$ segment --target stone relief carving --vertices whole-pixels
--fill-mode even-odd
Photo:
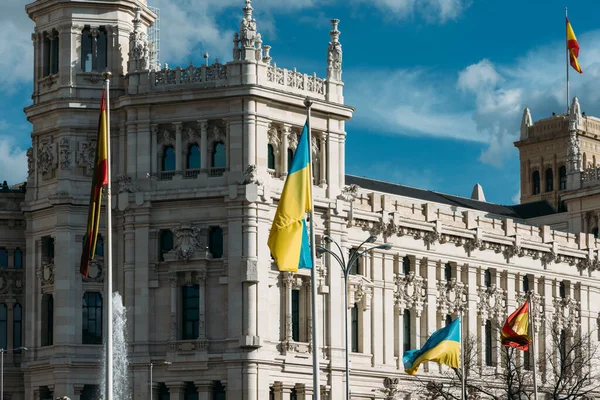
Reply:
[[[581,171],[582,167],[582,163],[581,150],[579,140],[575,131],[571,131],[569,140],[568,144],[567,155],[567,168],[569,172]]]
[[[37,157],[38,169],[42,176],[46,177],[51,174],[56,165],[54,146],[50,138],[47,138],[42,140],[39,146],[38,151]]]
[[[41,267],[41,281],[42,285],[50,285],[54,283],[54,270],[55,266],[54,263],[54,259],[50,257],[43,257]]]
[[[420,316],[426,301],[427,290],[426,289],[426,282],[424,278],[414,275],[416,274],[412,271],[407,275],[396,274],[395,277],[396,290],[394,294],[395,304],[399,310],[410,309],[415,311],[417,316]]]
[[[502,324],[506,317],[506,291],[493,284],[489,287],[478,287],[477,290],[478,297],[477,308],[478,314],[482,316],[482,320],[492,320],[498,324]]]
[[[163,130],[159,132],[158,137],[158,144],[161,145],[165,146],[169,145],[174,146],[175,144],[175,133],[166,128],[163,129]]]
[[[354,201],[358,196],[358,195],[360,188],[358,185],[354,184],[350,185],[346,185],[342,190],[340,195],[338,195],[338,199],[344,200],[350,202]]]
[[[26,153],[27,157],[28,172],[28,176],[32,177],[31,176],[34,174],[35,163],[33,147],[29,147],[31,148],[28,148]]]
[[[89,176],[93,174],[95,160],[96,154],[97,141],[95,139],[90,141],[85,141],[79,142],[79,148],[77,154],[77,160],[78,166],[85,168],[86,174]]]
[[[190,223],[182,223],[180,227],[174,230],[175,242],[174,250],[176,258],[180,260],[189,260],[197,256],[196,251],[199,250],[204,250],[203,256],[210,259],[210,254],[207,247],[208,239],[208,229],[195,227]]]
[[[83,282],[87,282],[102,283],[104,280],[104,257],[95,256],[90,263],[88,273],[88,277],[83,277]]]
[[[297,149],[298,141],[298,135],[296,132],[292,131],[291,130],[288,136],[288,148],[289,148],[295,151]]]
[[[381,393],[385,396],[385,400],[396,400],[400,398],[399,396],[404,393],[400,389],[400,378],[385,377],[383,384],[385,389],[373,389],[373,390]]]
[[[467,298],[467,292],[465,284],[456,280],[456,278],[453,278],[449,281],[437,281],[437,288],[438,293],[437,302],[437,308],[442,315],[453,314],[457,312],[466,304]]]
[[[267,133],[268,135],[268,140],[269,144],[273,145],[274,149],[278,152],[281,144],[280,133],[276,126],[272,125],[271,125]]]
[[[261,183],[259,179],[258,180],[258,175],[257,166],[255,165],[248,165],[244,171],[243,176],[243,181],[239,182],[240,184],[245,185],[252,184],[256,184],[260,185]]]
[[[244,17],[240,24],[240,39],[243,47],[254,47],[257,36],[256,22],[252,15],[253,11],[252,4],[251,0],[246,0],[245,6],[243,10],[244,12]]]
[[[569,130],[573,131],[582,130],[582,119],[581,108],[577,97],[574,97],[571,106],[569,110]]]
[[[329,43],[328,56],[328,64],[327,79],[335,81],[341,81],[342,67],[342,47],[339,41],[340,30],[339,32],[338,28],[339,20],[335,19],[331,20],[332,25],[332,29],[330,32],[331,38],[331,42]]]
[[[22,270],[0,269],[0,294],[5,295],[11,294],[14,295],[18,295],[23,293],[23,287],[24,283]]]
[[[354,304],[362,304],[363,309],[364,311],[369,310],[371,305],[372,291],[372,287],[366,284],[364,280],[360,280],[358,283],[351,282],[350,287],[349,306],[352,306]]]
[[[580,302],[569,296],[564,297],[566,298],[554,298],[553,303],[555,311],[554,314],[555,327],[559,329],[564,329],[571,334],[575,334],[580,323]]]
[[[137,187],[136,186],[133,182],[131,177],[130,177],[125,174],[121,174],[117,176],[118,192],[119,193],[133,193],[137,191]]]
[[[71,156],[70,143],[67,138],[61,138],[59,144],[59,164],[61,169],[66,170],[70,170],[71,166]]]
[[[130,64],[129,72],[132,72],[136,70],[144,70],[148,69],[150,52],[148,45],[148,41],[147,34],[142,31],[141,9],[136,9],[135,17],[133,21],[134,29],[130,34],[130,53],[129,58]]]

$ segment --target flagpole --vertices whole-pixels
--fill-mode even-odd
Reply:
[[[532,312],[533,306],[533,292],[529,292],[528,312],[529,318],[529,322],[531,329],[531,342],[529,346],[529,351],[532,359],[534,395],[534,400],[538,400],[537,370],[535,344],[536,346],[535,337],[535,331],[534,320]]]
[[[312,266],[311,271],[311,300],[312,322],[312,344],[313,366],[313,400],[320,400],[320,379],[319,354],[320,348],[318,340],[318,326],[317,299],[317,292],[315,252],[314,212],[313,183],[312,143],[311,122],[311,113],[312,101],[307,97],[304,103],[306,107],[307,118],[308,144],[310,175],[310,183],[309,185],[311,206],[309,214],[310,216],[310,242],[311,262]]]
[[[460,326],[460,333],[461,349],[460,354],[461,376],[461,400],[465,400],[466,381],[465,372],[465,360],[464,349],[463,326],[464,320],[463,316],[464,316],[463,306],[461,306],[459,310]]]
[[[566,22],[568,19],[568,10],[566,6],[565,9],[565,18],[566,16],[565,24],[566,46],[566,87],[567,109],[567,114],[569,113],[570,109],[569,87],[569,60],[570,52],[568,44],[568,34]]]
[[[107,160],[107,186],[106,190],[107,196],[107,203],[106,207],[107,213],[107,235],[106,257],[107,262],[106,279],[106,296],[105,300],[107,304],[107,319],[106,342],[106,400],[113,400],[113,317],[112,286],[112,203],[111,180],[111,161],[110,116],[110,81],[112,74],[108,71],[103,74],[107,88],[105,88],[107,121],[106,128]]]

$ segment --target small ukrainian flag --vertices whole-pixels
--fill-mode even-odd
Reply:
[[[455,368],[459,367],[460,360],[461,340],[460,341],[461,321],[459,317],[449,325],[434,332],[421,349],[406,351],[403,356],[403,360],[405,372],[411,375],[416,374],[421,363],[432,361]]]

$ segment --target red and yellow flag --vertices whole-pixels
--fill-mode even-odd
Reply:
[[[579,52],[580,48],[576,37],[568,18],[566,20],[567,44],[567,49],[570,55],[570,64],[578,73],[583,73],[579,64],[578,61]]]
[[[102,191],[103,186],[108,184],[108,167],[107,162],[108,156],[107,139],[107,114],[104,90],[101,97],[101,103],[96,152],[88,215],[88,221],[86,234],[84,238],[83,252],[81,258],[80,271],[83,276],[87,277],[90,263],[95,255],[100,218]]]
[[[529,328],[529,303],[527,300],[524,304],[509,316],[504,325],[501,332],[501,345],[508,347],[513,347],[524,351],[528,351],[528,347],[531,342],[531,339],[528,334]]]

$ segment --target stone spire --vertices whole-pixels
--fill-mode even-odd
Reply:
[[[478,183],[474,186],[472,193],[471,198],[471,199],[480,201],[484,202],[486,201],[482,186]]]
[[[338,29],[339,19],[331,19],[332,26],[332,30],[330,32],[331,40],[329,44],[328,54],[328,58],[327,79],[330,81],[342,82],[341,74],[342,76],[342,47],[339,41],[340,32]]]
[[[149,51],[147,34],[142,30],[141,9],[137,7],[133,23],[134,29],[130,34],[130,47],[128,65],[128,72],[130,73],[142,70],[147,70],[149,66],[149,61],[150,51]]]
[[[581,108],[577,97],[574,97],[569,112],[569,131],[573,131],[582,130],[583,126],[582,125],[582,121]]]
[[[234,60],[256,60],[257,51],[256,46],[257,38],[260,37],[256,28],[256,22],[253,16],[252,0],[245,0],[245,6],[243,9],[244,15],[241,21],[239,35],[234,37]],[[241,44],[241,50],[239,47]]]
[[[521,133],[520,140],[524,140],[528,138],[528,128],[532,126],[533,125],[532,121],[532,117],[529,109],[527,108],[526,107],[523,113],[522,120],[520,131]]]

